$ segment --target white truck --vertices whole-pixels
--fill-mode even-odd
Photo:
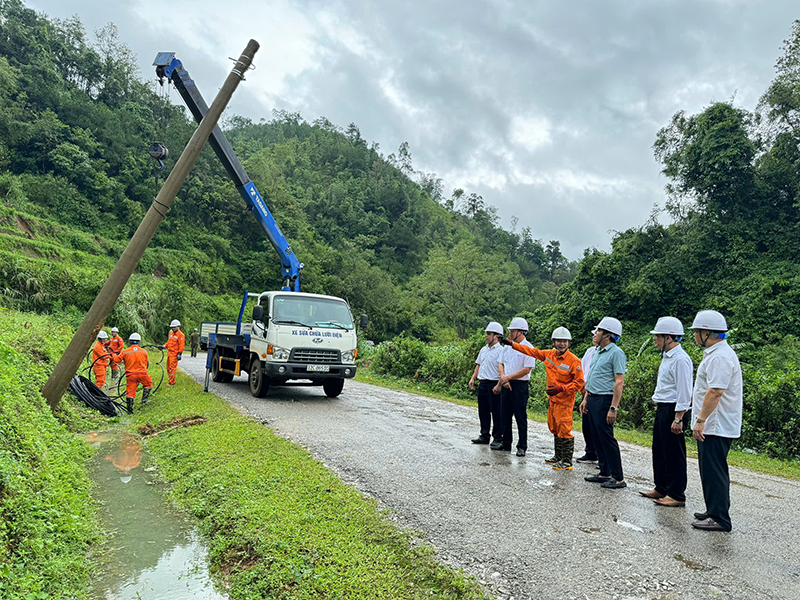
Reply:
[[[207,370],[205,387],[208,391],[209,376],[214,382],[227,383],[243,372],[248,373],[250,392],[257,397],[265,397],[271,385],[321,385],[327,397],[336,397],[341,393],[345,380],[356,375],[357,340],[355,324],[349,306],[345,300],[331,296],[285,291],[270,291],[257,294],[245,293],[236,327],[236,333],[210,333],[206,366]],[[252,318],[249,328],[241,322],[247,305],[252,300]],[[361,315],[360,328],[368,325],[367,315]]]

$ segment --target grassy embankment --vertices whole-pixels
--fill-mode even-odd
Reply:
[[[147,439],[145,446],[172,487],[173,500],[195,517],[211,546],[211,568],[229,587],[230,598],[290,597],[295,598],[483,598],[482,592],[472,580],[437,562],[431,549],[419,544],[412,534],[399,531],[373,502],[346,485],[302,449],[277,436],[180,374],[177,387],[160,391],[151,403],[131,416],[110,421],[79,409],[67,395],[54,417],[38,393],[48,369],[63,350],[72,332],[68,326],[53,325],[49,317],[0,309],[0,543],[0,597],[11,600],[70,599],[84,598],[91,574],[91,550],[99,548],[100,532],[90,494],[91,483],[83,466],[92,449],[72,432],[112,427],[133,429],[148,422],[156,424],[193,413],[206,417],[205,424],[171,430]]]
[[[403,390],[467,406],[477,406],[476,401],[458,398],[429,389],[424,382],[376,373],[368,367],[360,366],[355,379],[359,381],[393,389]],[[761,455],[750,454],[734,450],[730,452],[728,460],[729,464],[762,473],[800,480],[800,461],[785,461]],[[646,431],[616,427],[615,434],[618,440],[643,446],[650,447],[652,443],[652,433]],[[529,409],[528,414],[529,418],[541,422],[547,422],[547,412]],[[687,437],[687,453],[693,457],[697,456],[696,443]],[[574,415],[574,428],[578,433],[581,428],[581,418],[577,411]],[[580,441],[575,448],[580,449]]]
[[[199,414],[208,419],[204,424],[172,430],[148,439],[145,447],[156,462],[163,477],[173,485],[173,500],[198,520],[201,532],[209,538],[211,568],[228,583],[231,598],[410,598],[483,598],[478,586],[461,574],[439,564],[429,548],[417,544],[411,534],[399,531],[373,502],[342,482],[303,449],[279,437],[269,429],[238,413],[218,397],[202,392],[202,387],[179,373],[178,386],[159,393],[155,400],[133,415],[134,425],[163,423],[180,416]]]
[[[69,327],[51,326],[46,317],[10,311],[0,308],[0,597],[5,600],[82,599],[91,573],[91,557],[86,551],[99,541],[99,530],[90,493],[91,485],[83,464],[93,450],[75,436],[73,431],[92,427],[99,420],[64,401],[54,415],[37,391],[45,381],[48,368],[60,355],[71,334]]]

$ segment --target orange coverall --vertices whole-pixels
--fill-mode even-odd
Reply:
[[[170,331],[166,347],[168,351],[167,363],[168,385],[175,385],[176,381],[175,377],[177,370],[178,355],[183,353],[185,346],[185,336],[183,332],[179,330],[175,332]]]
[[[109,345],[111,352],[115,354],[119,354],[124,348],[124,342],[120,335],[115,335],[110,339]],[[116,362],[111,361],[110,368],[114,371],[118,370],[118,366]]]
[[[133,345],[124,350],[118,355],[113,356],[112,360],[118,363],[123,361],[125,366],[126,386],[126,397],[133,398],[135,397],[139,382],[146,388],[152,388],[152,380],[147,370],[149,362],[148,352],[137,345]]]
[[[95,375],[95,383],[97,387],[101,387],[105,384],[108,364],[109,366],[109,357],[100,358],[110,353],[110,351],[103,343],[98,340],[92,350],[93,371]]]
[[[547,387],[560,386],[564,388],[560,393],[549,397],[548,424],[551,432],[558,437],[568,439],[572,438],[573,414],[576,393],[584,387],[584,378],[580,359],[568,350],[562,356],[558,356],[557,349],[541,350],[513,343],[512,347],[519,352],[529,355],[543,362],[546,368],[547,380]]]
[[[134,436],[129,434],[124,434],[120,448],[113,454],[106,456],[106,460],[112,461],[112,465],[124,472],[127,473],[139,466],[141,459],[142,451],[141,446]]]

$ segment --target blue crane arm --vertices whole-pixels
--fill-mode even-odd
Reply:
[[[281,264],[283,291],[300,291],[300,275],[304,265],[300,263],[260,194],[246,172],[220,128],[216,126],[209,138],[209,142],[231,178],[240,194],[266,233],[269,240],[279,256]],[[163,52],[158,54],[153,64],[156,68],[156,73],[159,78],[166,78],[172,81],[195,119],[199,123],[208,110],[208,106],[185,68],[179,60],[175,58],[175,53]]]

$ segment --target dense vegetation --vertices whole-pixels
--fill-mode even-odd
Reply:
[[[544,246],[526,230],[511,233],[499,227],[495,210],[478,195],[456,190],[447,198],[436,175],[414,171],[407,143],[385,158],[376,144],[365,141],[354,123],[343,130],[322,117],[310,124],[294,113],[277,112],[271,120],[257,123],[235,116],[228,120],[226,133],[298,255],[305,264],[304,290],[347,297],[355,311],[371,315],[370,337],[383,340],[405,330],[426,340],[462,337],[490,317],[508,319],[521,307],[531,310],[553,299],[559,285],[573,276],[575,267],[563,258],[557,240]],[[196,127],[183,108],[170,104],[160,88],[137,79],[134,58],[109,24],[91,44],[79,19],[49,20],[24,7],[19,0],[0,0],[0,193],[4,206],[0,219],[0,288],[3,302],[23,309],[83,313],[155,195],[154,168],[146,150],[152,140],[164,141],[176,158]],[[111,319],[125,331],[135,328],[151,336],[164,337],[164,324],[174,317],[193,323],[205,319],[232,319],[240,290],[274,289],[280,281],[277,257],[213,153],[206,148]]]
[[[0,310],[0,479],[0,597],[9,600],[70,599],[83,597],[90,571],[89,545],[97,542],[99,531],[89,493],[90,483],[82,462],[89,452],[89,447],[70,431],[85,426],[84,419],[69,402],[62,402],[55,416],[38,392],[48,373],[71,337],[71,329],[55,325],[46,317]]]

